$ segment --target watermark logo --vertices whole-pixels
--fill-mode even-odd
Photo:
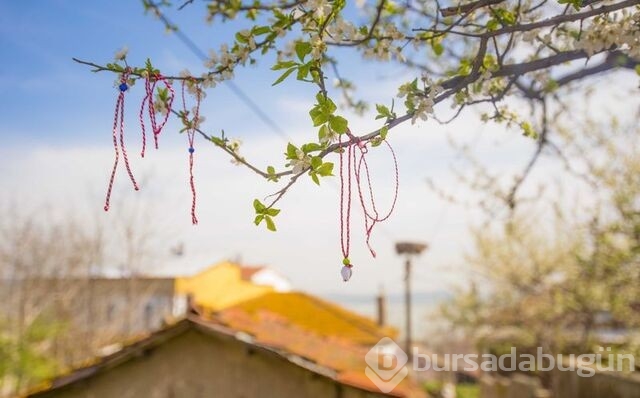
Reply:
[[[635,369],[635,357],[631,354],[616,353],[609,347],[599,347],[598,353],[570,354],[560,354],[554,355],[544,352],[543,347],[536,347],[535,354],[527,353],[517,353],[516,348],[512,346],[509,353],[498,356],[487,353],[478,354],[420,353],[418,347],[413,347],[412,352],[413,363],[408,364],[408,355],[390,338],[384,337],[368,351],[365,357],[366,364],[365,375],[384,393],[390,393],[408,374],[409,370],[407,365],[412,366],[414,371],[421,372],[429,370],[455,372],[495,372],[499,370],[505,372],[541,372],[553,370],[576,372],[579,377],[593,377],[597,371],[616,372],[621,372]]]
[[[391,391],[407,376],[408,372],[406,365],[408,361],[408,355],[390,338],[384,337],[366,353],[365,361],[368,365],[365,370],[365,374],[383,393],[387,393]]]

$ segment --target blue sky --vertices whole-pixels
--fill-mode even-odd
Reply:
[[[281,201],[282,212],[278,219],[279,230],[275,235],[253,225],[252,200],[274,192],[278,186],[264,182],[248,170],[232,165],[220,151],[200,141],[196,145],[196,177],[199,196],[199,226],[190,226],[185,137],[177,135],[178,125],[172,120],[163,133],[159,149],[143,160],[132,158],[133,171],[144,180],[142,192],[133,193],[122,168],[118,170],[112,212],[102,212],[104,193],[113,160],[111,129],[115,99],[114,76],[107,73],[95,74],[70,59],[75,57],[101,64],[111,61],[117,49],[128,45],[130,64],[141,64],[147,56],[167,75],[188,68],[196,74],[202,62],[173,35],[166,35],[160,22],[144,14],[140,1],[96,1],[88,2],[55,0],[0,2],[0,82],[2,113],[0,120],[0,206],[18,202],[26,210],[45,206],[62,218],[70,212],[110,225],[130,209],[145,215],[144,224],[158,234],[150,249],[156,257],[142,271],[157,274],[188,274],[223,259],[240,257],[248,264],[269,264],[282,271],[298,288],[320,294],[373,296],[382,284],[391,295],[402,291],[402,262],[393,251],[393,242],[403,239],[426,241],[432,246],[416,266],[415,291],[441,293],[465,277],[464,255],[471,247],[468,228],[479,215],[443,202],[427,188],[426,179],[431,178],[442,188],[468,199],[449,169],[460,158],[448,144],[449,139],[473,144],[494,170],[516,171],[525,163],[535,144],[516,133],[480,124],[474,111],[467,112],[456,122],[444,128],[431,121],[399,127],[389,137],[399,156],[401,185],[396,214],[371,238],[379,255],[374,261],[365,248],[360,215],[354,215],[353,261],[356,265],[354,279],[347,285],[339,279],[340,264],[337,179],[318,188],[309,181],[302,181]],[[267,126],[223,84],[209,93],[202,109],[207,119],[203,129],[214,133],[224,129],[229,136],[243,139],[242,153],[259,165],[283,167],[286,141]],[[297,144],[313,140],[316,135],[307,115],[315,90],[312,86],[291,82],[272,88],[277,75],[264,64],[238,71],[236,82]],[[414,78],[409,72],[348,57],[343,59],[346,76],[356,76],[362,97],[388,103],[400,82]],[[205,25],[202,4],[168,15],[204,50],[217,47],[231,32],[230,28]],[[383,152],[373,152],[371,160],[381,203],[389,203],[390,158]],[[127,97],[127,132],[129,148],[139,148],[139,127],[136,122],[141,86],[136,86]],[[370,118],[350,117],[352,130],[365,132],[379,125]],[[169,258],[169,247],[184,242],[187,254],[181,259]],[[496,141],[507,142],[497,153],[491,149]]]

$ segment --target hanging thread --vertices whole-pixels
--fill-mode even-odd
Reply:
[[[346,147],[341,149],[339,154],[340,196],[340,219],[341,227],[340,231],[341,243],[341,248],[343,256],[343,267],[341,270],[342,279],[346,282],[351,278],[353,265],[351,263],[349,258],[350,246],[350,227],[351,205],[351,164],[352,154],[354,149],[351,141]],[[345,151],[347,154],[347,176],[345,185],[344,168],[344,163],[343,159]],[[339,143],[342,144],[342,134],[339,137]],[[347,192],[345,196],[345,186],[346,185]]]
[[[365,156],[367,152],[367,147],[361,147],[361,154],[357,167],[354,167],[354,172],[357,184],[360,202],[363,212],[365,224],[366,242],[371,254],[375,259],[376,253],[370,243],[370,238],[374,227],[376,223],[382,222],[388,219],[394,211],[398,195],[399,183],[399,175],[396,155],[390,144],[385,139],[384,142],[391,152],[394,164],[395,188],[393,201],[389,210],[385,216],[380,217],[375,201],[369,168]],[[371,206],[371,211],[368,211],[362,190],[361,175],[363,165],[364,168]],[[354,152],[354,162],[355,160],[355,150]]]
[[[145,79],[145,96],[142,102],[139,114],[139,118],[142,131],[142,147],[141,156],[144,158],[146,146],[146,136],[144,118],[144,113],[145,105],[147,106],[151,128],[153,133],[155,148],[158,149],[158,137],[168,120],[170,111],[172,106],[175,95],[173,88],[170,83],[165,77],[158,73],[154,73],[153,75],[148,75]],[[169,95],[166,106],[166,111],[160,124],[157,123],[156,114],[157,112],[153,96],[155,91],[156,86],[160,81],[168,91]]]
[[[388,213],[381,217],[376,204],[370,173],[366,158],[368,152],[367,143],[356,137],[348,130],[349,143],[341,150],[339,158],[340,168],[340,200],[341,246],[343,257],[343,266],[341,274],[345,282],[351,278],[353,271],[353,266],[349,258],[350,242],[351,188],[352,172],[356,183],[361,208],[362,207],[365,225],[366,242],[371,254],[375,259],[376,253],[370,243],[370,238],[375,225],[388,219],[393,212],[397,201],[399,185],[399,174],[396,155],[390,144],[384,140],[392,155],[394,166],[395,185],[393,201]],[[366,182],[369,199],[371,205],[369,210],[363,192],[363,182]],[[345,153],[347,157],[346,164],[346,179],[344,167],[345,162],[343,158]],[[342,135],[338,140],[342,147]],[[359,149],[360,157],[355,148]],[[362,176],[364,166],[364,181]]]
[[[195,134],[200,121],[199,110],[200,112],[201,93],[200,88],[196,86],[196,104],[193,110],[194,112],[193,118],[189,122],[188,117],[189,112],[186,107],[185,92],[186,80],[183,80],[181,93],[183,108],[183,121],[187,127],[186,133],[187,133],[189,146],[188,150],[189,154],[190,187],[192,194],[192,203],[191,210],[192,224],[197,226],[198,222],[196,215],[196,193],[193,170],[194,164],[194,154],[195,150],[194,145]]]
[[[135,179],[129,163],[124,140],[124,111],[125,93],[129,90],[128,79],[130,74],[130,70],[128,67],[122,74],[118,88],[119,92],[116,103],[114,114],[114,119],[112,132],[115,156],[114,163],[108,186],[105,202],[104,210],[108,212],[110,205],[110,199],[115,179],[115,175],[119,159],[118,138],[118,131],[119,133],[119,142],[125,164],[125,167],[136,192],[139,188]]]

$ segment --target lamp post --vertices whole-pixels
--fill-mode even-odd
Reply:
[[[405,322],[406,320],[405,333],[406,338],[405,345],[405,351],[408,356],[411,357],[412,342],[412,327],[411,304],[411,282],[412,260],[423,252],[429,246],[425,243],[407,242],[398,242],[395,247],[397,254],[405,257]]]

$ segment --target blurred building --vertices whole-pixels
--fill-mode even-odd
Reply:
[[[78,350],[89,365],[77,368],[43,386],[30,396],[45,397],[124,397],[128,396],[195,397],[217,396],[244,397],[272,396],[337,397],[366,397],[385,396],[365,374],[367,352],[384,337],[397,337],[397,331],[335,304],[305,293],[293,291],[288,280],[271,267],[246,267],[225,261],[190,277],[170,278],[130,278],[124,279],[94,278],[84,281],[61,280],[38,283],[57,284],[49,290],[57,292],[42,308],[54,307],[64,295],[74,325],[95,343],[91,347],[78,343]],[[422,391],[407,379],[386,396],[422,397]]]
[[[195,303],[210,310],[215,311],[230,307],[244,301],[253,299],[272,292],[287,292],[291,290],[291,284],[285,277],[270,267],[247,267],[229,262],[222,263],[212,266],[190,277],[181,277],[176,279],[176,294],[183,297],[189,295],[193,297]]]
[[[55,325],[60,332],[55,333],[49,343],[51,347],[51,353],[61,365],[69,365],[93,356],[100,347],[144,333],[161,328],[166,320],[183,314],[186,306],[182,299],[175,296],[175,280],[171,278],[151,278],[145,277],[111,278],[91,277],[89,278],[36,278],[0,281],[0,319],[4,320],[8,328],[18,330],[36,322],[49,325]]]
[[[256,322],[264,313],[277,316],[305,330],[314,332],[324,336],[342,336],[360,344],[374,345],[383,337],[396,338],[398,333],[395,328],[382,326],[373,320],[348,310],[341,306],[302,292],[293,291],[288,280],[270,267],[246,267],[236,264],[226,262],[211,267],[191,277],[177,279],[176,284],[177,294],[181,296],[190,296],[196,306],[204,312],[215,315],[222,320],[240,311],[246,314]]]
[[[398,397],[423,397],[424,393],[406,380],[389,393],[383,394],[364,374],[366,349],[345,339],[328,339],[304,331],[277,317],[262,317],[263,324],[259,333],[250,334],[228,327],[216,320],[192,314],[187,318],[126,346],[88,366],[76,370],[54,380],[31,393],[28,397],[51,398],[116,397],[289,397],[339,397],[344,398],[393,396]],[[240,315],[235,321],[243,322]]]

